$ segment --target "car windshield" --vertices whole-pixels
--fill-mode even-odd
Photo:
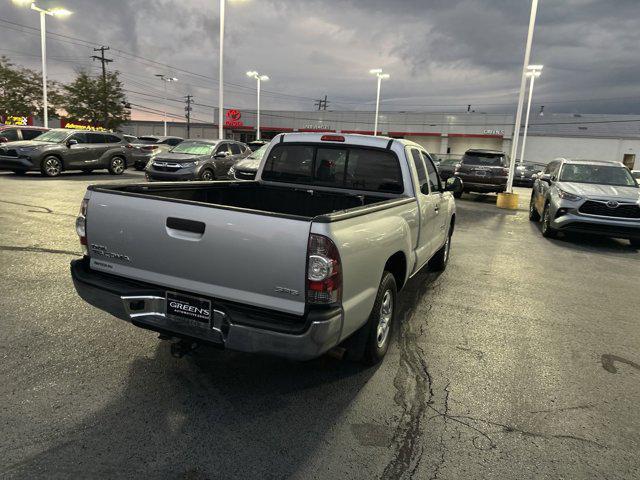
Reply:
[[[468,152],[463,156],[462,163],[469,165],[496,166],[506,166],[505,156],[501,154],[492,154],[477,152]]]
[[[37,136],[34,140],[45,142],[58,143],[64,141],[67,137],[71,135],[72,132],[65,130],[51,130],[49,131]]]
[[[189,154],[196,155],[210,155],[213,151],[216,146],[208,143],[196,142],[191,142],[187,141],[179,144],[169,151],[175,153]]]
[[[267,145],[265,145],[253,152],[247,157],[248,159],[261,160],[263,157],[267,149]]]
[[[569,182],[586,183],[608,185],[637,187],[638,185],[627,168],[615,166],[586,164],[565,164],[562,169],[560,175],[559,180],[563,182]]]
[[[451,165],[455,165],[459,163],[460,161],[459,159],[455,159],[451,158],[453,159],[444,159],[440,161],[440,166]]]

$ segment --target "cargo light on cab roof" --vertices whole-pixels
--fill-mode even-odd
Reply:
[[[341,135],[324,135],[321,137],[321,141],[328,141],[341,142],[345,142],[345,137]]]

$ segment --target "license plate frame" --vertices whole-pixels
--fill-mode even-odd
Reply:
[[[211,299],[172,291],[166,291],[165,296],[165,311],[166,317],[172,320],[201,328],[210,328],[213,315]]]

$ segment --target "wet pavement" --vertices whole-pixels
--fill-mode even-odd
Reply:
[[[640,478],[640,289],[640,253],[624,241],[577,236],[547,241],[527,218],[528,189],[521,189],[521,209],[515,212],[496,209],[493,196],[466,195],[457,202],[459,215],[448,269],[440,275],[424,271],[410,281],[401,294],[401,313],[385,363],[369,370],[328,356],[303,363],[204,348],[177,360],[153,332],[140,330],[87,305],[75,294],[67,267],[81,253],[73,225],[85,187],[90,183],[143,181],[140,172],[128,172],[117,178],[96,172],[90,175],[71,173],[56,179],[0,174],[0,331],[2,340],[0,370],[0,478],[44,478],[315,479],[601,478],[606,479]]]

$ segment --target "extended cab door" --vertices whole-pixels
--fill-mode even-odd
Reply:
[[[448,217],[447,202],[443,194],[443,190],[440,177],[434,164],[431,158],[427,153],[423,151],[423,158],[427,171],[429,187],[429,196],[433,198],[436,204],[434,208],[435,212],[434,233],[433,241],[434,241],[433,250],[432,254],[444,244],[446,239],[448,224]]]
[[[422,154],[419,149],[412,147],[408,147],[408,156],[411,160],[413,164],[415,172],[416,197],[418,202],[420,213],[420,224],[417,244],[416,246],[417,268],[419,268],[427,262],[435,250],[436,247],[434,239],[436,228],[436,224],[440,206],[438,197],[430,194],[429,181],[425,165]]]
[[[90,150],[90,146],[87,139],[87,134],[84,132],[76,132],[67,139],[68,150],[65,152],[63,161],[66,168],[82,169],[80,168],[90,167],[90,164],[85,163],[92,159],[92,153]],[[68,142],[71,140],[75,140],[78,144],[69,145]]]

